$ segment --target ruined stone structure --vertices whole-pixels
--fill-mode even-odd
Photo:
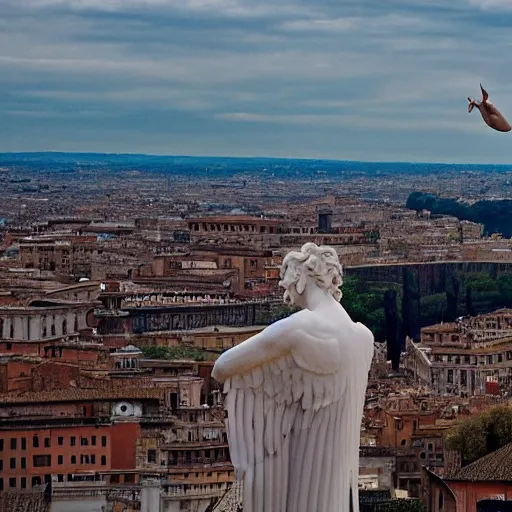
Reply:
[[[92,236],[74,236],[67,234],[62,236],[54,235],[47,235],[31,237],[19,241],[19,254],[21,265],[25,268],[37,268],[43,271],[48,271],[63,275],[73,275],[77,277],[91,277],[91,260],[92,256],[97,250],[96,241],[96,237]]]
[[[190,233],[190,239],[192,243],[200,244],[215,241],[220,241],[226,243],[234,239],[237,243],[244,241],[254,246],[260,246],[264,247],[277,246],[279,239],[278,234],[284,230],[282,221],[278,220],[244,216],[236,216],[215,216],[191,218],[187,220]]]
[[[442,324],[421,329],[421,341],[417,344],[408,339],[403,365],[417,381],[429,386],[438,394],[496,394],[509,391],[512,380],[512,310],[505,309],[486,315],[461,319],[454,323]]]
[[[236,327],[262,325],[268,323],[268,319],[272,309],[272,304],[268,302],[248,301],[246,302],[207,305],[203,304],[174,306],[126,308],[122,311],[128,312],[128,316],[114,315],[107,316],[102,310],[97,312],[99,319],[98,334],[115,334],[132,333],[137,334],[168,331],[184,331],[204,328],[210,326],[229,326]]]

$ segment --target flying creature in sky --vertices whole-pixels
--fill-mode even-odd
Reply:
[[[482,99],[480,103],[477,103],[474,99],[468,98],[469,103],[468,108],[469,114],[475,106],[479,111],[485,123],[491,128],[497,131],[504,132],[508,132],[512,130],[511,126],[488,98],[488,94],[481,84],[480,85],[482,95]]]

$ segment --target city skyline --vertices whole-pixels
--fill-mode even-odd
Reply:
[[[0,151],[64,151],[256,157],[279,157],[371,161],[403,161],[481,163],[509,163],[508,136],[488,130],[476,112],[468,116],[466,96],[479,98],[480,81],[506,117],[512,110],[507,84],[512,75],[503,65],[503,50],[512,43],[507,27],[512,19],[512,2],[459,0],[448,6],[438,1],[405,3],[395,0],[383,6],[373,0],[362,5],[357,2],[321,2],[314,5],[289,0],[276,7],[269,2],[259,2],[257,8],[239,0],[164,2],[160,0],[121,2],[114,0],[53,0],[16,2],[9,0],[2,5],[4,24],[0,37],[0,110],[4,121],[0,130]]]

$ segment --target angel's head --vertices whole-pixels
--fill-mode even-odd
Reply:
[[[302,295],[305,291],[308,278],[312,278],[318,287],[330,293],[338,302],[342,296],[340,288],[342,284],[342,268],[337,253],[333,248],[326,246],[318,246],[313,243],[307,243],[302,246],[301,251],[293,251],[287,254],[282,263],[280,274],[281,280],[279,285],[285,288],[284,301],[292,306],[295,302],[290,290],[293,286],[298,295]]]

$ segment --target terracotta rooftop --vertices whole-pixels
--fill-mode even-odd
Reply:
[[[421,333],[434,333],[438,332],[443,333],[448,333],[459,332],[459,328],[457,324],[450,322],[446,322],[448,323],[437,324],[430,326],[421,328]]]
[[[457,472],[454,476],[449,479],[453,480],[476,481],[507,481],[512,482],[512,442],[503,447],[481,458]]]
[[[44,488],[42,486],[35,490],[30,490],[18,491],[10,490],[0,493],[0,511],[11,512],[24,512],[28,511],[35,512],[46,512],[49,510],[47,504],[44,499]]]
[[[0,401],[2,405],[32,403],[57,402],[90,401],[99,400],[138,399],[159,399],[163,397],[163,389],[154,387],[150,388],[137,387],[131,388],[121,387],[118,389],[114,388],[106,390],[92,389],[70,389],[50,391],[0,394]]]

